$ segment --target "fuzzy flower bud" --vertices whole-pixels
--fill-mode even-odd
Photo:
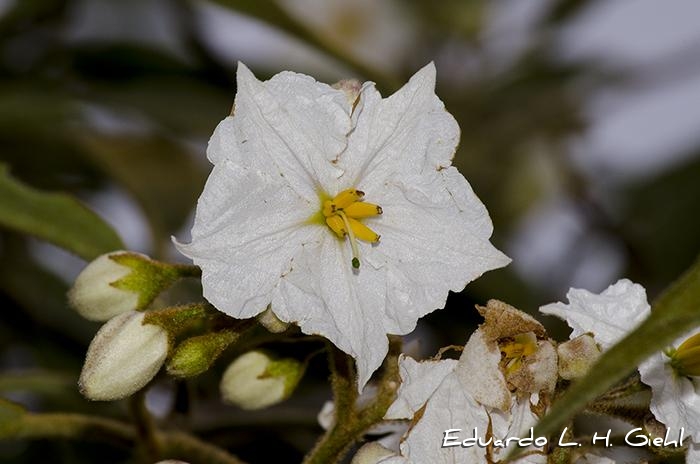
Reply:
[[[138,293],[111,285],[131,273],[131,269],[114,261],[112,257],[128,252],[117,251],[112,253],[102,255],[90,263],[78,276],[68,295],[71,306],[75,308],[80,315],[89,320],[105,321],[119,314],[136,309],[139,298]]]
[[[226,370],[221,381],[220,388],[223,399],[227,402],[248,410],[261,409],[278,403],[289,397],[298,383],[304,371],[304,365],[300,362],[291,358],[275,359],[260,351],[251,351],[237,358]]]
[[[559,376],[570,381],[584,376],[601,355],[601,351],[594,339],[590,334],[583,334],[564,343],[559,344],[557,348]]]
[[[80,392],[90,400],[114,400],[127,397],[145,386],[156,374],[165,360],[168,352],[168,333],[157,325],[143,323],[145,314],[133,311],[121,314],[111,319],[99,330],[89,346],[79,381]]]
[[[117,251],[100,256],[88,265],[80,274],[68,294],[71,305],[84,317],[91,320],[105,321],[119,314],[129,311],[146,309],[160,293],[180,278],[199,275],[199,269],[192,267],[160,262],[138,253],[123,251]]]

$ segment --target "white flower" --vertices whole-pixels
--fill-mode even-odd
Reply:
[[[207,154],[214,167],[198,203],[191,243],[177,247],[201,267],[204,296],[218,309],[236,318],[250,318],[270,307],[281,321],[297,323],[305,333],[323,335],[357,360],[359,389],[383,361],[387,351],[387,334],[406,334],[413,330],[418,318],[444,305],[449,290],[459,291],[484,272],[507,264],[510,260],[488,242],[493,227],[487,212],[462,175],[451,164],[460,133],[456,122],[435,94],[435,67],[430,63],[393,95],[383,100],[371,81],[356,89],[338,90],[299,73],[283,72],[262,83],[243,65],[239,64],[235,114],[220,123],[210,141]]]
[[[700,462],[700,381],[697,375],[698,371],[694,370],[691,376],[683,374],[682,361],[676,366],[672,365],[674,359],[694,362],[695,370],[700,366],[700,360],[694,350],[683,350],[684,341],[690,342],[685,347],[690,348],[700,345],[700,337],[689,340],[687,339],[699,331],[694,330],[677,339],[670,351],[656,353],[641,364],[639,370],[642,382],[650,386],[652,391],[652,398],[650,408],[655,418],[676,433],[683,427],[695,444],[689,444],[687,462]],[[596,341],[605,349],[610,347],[630,332],[651,313],[644,288],[624,279],[606,289],[601,295],[592,294],[584,290],[571,289],[568,295],[570,305],[556,303],[540,308],[541,312],[558,316],[566,320],[573,329],[572,337],[588,332],[592,332]],[[681,355],[690,352],[689,359]]]
[[[662,352],[658,352],[640,365],[639,369],[642,382],[650,386],[652,390],[651,411],[656,419],[677,433],[680,428],[684,427],[687,435],[692,437],[694,443],[700,443],[700,378],[683,375],[675,370],[668,355]],[[675,341],[673,346],[678,347],[684,340],[698,331],[697,329],[686,334]]]
[[[604,351],[619,341],[650,315],[650,306],[647,300],[645,288],[626,279],[621,279],[600,294],[595,294],[583,289],[570,289],[567,295],[569,305],[560,302],[547,305],[539,309],[541,313],[556,316],[566,321],[573,330],[570,336],[572,339],[586,333],[590,332],[594,334],[594,338]]]

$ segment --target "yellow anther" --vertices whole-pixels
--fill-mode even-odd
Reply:
[[[352,251],[352,267],[356,269],[360,268],[359,251],[357,240],[373,243],[379,242],[380,236],[356,219],[375,216],[382,214],[382,209],[377,205],[360,201],[365,192],[352,188],[341,191],[333,199],[324,199],[321,206],[321,212],[328,227],[340,238],[348,237]]]
[[[700,332],[690,337],[686,340],[676,349],[669,350],[667,354],[671,359],[671,367],[679,374],[685,376],[700,376]]]
[[[534,333],[530,332],[527,333],[519,334],[511,338],[509,338],[499,343],[500,350],[504,356],[506,371],[509,374],[519,369],[522,364],[523,357],[534,354],[537,350],[537,339]]]
[[[379,242],[380,236],[373,231],[368,227],[363,224],[357,220],[350,217],[348,217],[348,222],[352,231],[357,239],[372,243]]]
[[[334,215],[326,218],[326,223],[328,226],[338,237],[343,238],[347,235],[347,230],[344,222],[342,218],[338,215]]]
[[[371,217],[376,216],[382,214],[382,208],[379,206],[371,203],[363,202],[354,202],[344,208],[344,211],[347,216],[353,218],[360,218]]]
[[[323,202],[322,212],[324,216],[328,218],[329,217],[337,213],[337,207],[335,203],[331,200],[327,200]]]
[[[359,200],[364,196],[364,192],[351,188],[342,191],[335,196],[332,201],[338,209],[342,209]]]

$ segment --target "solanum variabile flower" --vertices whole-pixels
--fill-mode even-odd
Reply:
[[[387,334],[409,334],[419,318],[444,305],[449,290],[458,291],[483,272],[506,265],[510,260],[489,243],[492,227],[487,211],[463,176],[450,164],[459,140],[459,127],[435,93],[435,68],[431,63],[414,75],[407,84],[388,98],[382,98],[372,82],[335,88],[303,75],[285,71],[262,83],[244,65],[238,64],[238,87],[233,114],[220,123],[210,141],[207,154],[214,167],[198,203],[191,244],[178,244],[178,249],[201,267],[204,296],[219,310],[239,319],[253,317],[269,307],[281,321],[298,324],[305,333],[322,335],[357,360],[358,388],[362,388],[387,354]]]

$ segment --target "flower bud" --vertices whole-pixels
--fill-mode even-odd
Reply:
[[[105,321],[117,315],[128,311],[145,309],[164,290],[180,278],[198,275],[198,269],[191,267],[160,262],[138,253],[122,251],[117,251],[100,256],[88,265],[78,276],[68,295],[71,305],[84,317],[91,320]]]
[[[227,402],[248,410],[261,409],[278,403],[289,397],[298,383],[304,371],[304,365],[300,362],[291,358],[275,359],[260,351],[251,351],[237,358],[226,370],[221,381],[220,388],[223,399]]]
[[[189,338],[177,346],[167,364],[167,372],[171,375],[184,378],[198,375],[208,370],[224,350],[235,340],[239,337],[239,334],[230,330],[223,330]]]
[[[151,324],[143,324],[145,314],[133,311],[121,314],[109,320],[96,334],[89,347],[79,381],[80,392],[90,400],[115,400],[129,396],[143,387],[154,377],[164,362],[168,352],[168,335],[161,327]]]
[[[564,343],[559,344],[557,348],[559,376],[567,380],[573,380],[584,376],[601,355],[601,351],[594,339],[590,334],[584,334]]]
[[[283,332],[288,328],[290,324],[279,319],[273,312],[269,306],[266,310],[257,317],[259,323],[265,327],[269,332],[274,333],[279,333]]]
[[[377,442],[369,442],[359,449],[353,458],[350,464],[378,464],[385,458],[396,455],[397,454]]]
[[[138,293],[116,287],[111,285],[131,273],[131,269],[114,261],[112,257],[124,252],[120,251],[102,255],[90,263],[78,276],[68,295],[70,303],[80,315],[89,320],[105,321],[119,314],[136,309],[138,302]]]
[[[675,372],[682,376],[691,376],[695,377],[700,376],[700,332],[688,338],[676,349],[671,348],[665,353],[671,358],[671,365]]]

